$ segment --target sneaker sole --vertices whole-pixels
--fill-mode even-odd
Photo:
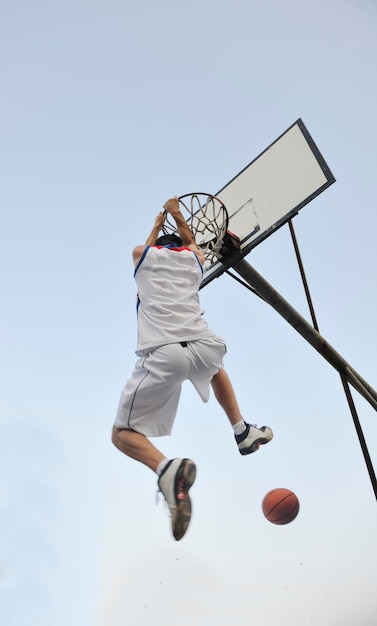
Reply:
[[[173,531],[173,535],[176,541],[179,541],[185,534],[189,525],[191,517],[192,509],[191,501],[188,492],[195,480],[196,476],[196,465],[190,460],[184,458],[177,472],[175,482],[175,487],[176,509],[172,525]]]
[[[239,447],[239,451],[241,455],[247,455],[255,452],[259,449],[260,445],[268,444],[270,440],[271,442],[271,439],[264,438],[260,438],[260,439],[254,441],[252,445],[250,447],[241,449]]]

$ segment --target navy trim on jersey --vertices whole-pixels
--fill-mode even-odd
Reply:
[[[134,277],[136,274],[138,269],[145,257],[150,246],[146,246],[146,247],[141,256],[138,262],[138,263],[135,268],[134,273]]]

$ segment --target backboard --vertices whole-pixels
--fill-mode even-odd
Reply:
[[[304,124],[303,120],[299,119],[226,185],[215,194],[226,206],[229,216],[229,229],[240,241],[240,250],[232,259],[232,265],[245,256],[254,248],[294,216],[304,206],[333,183],[335,179]],[[220,275],[230,266],[218,261],[204,266],[204,272],[201,288]]]

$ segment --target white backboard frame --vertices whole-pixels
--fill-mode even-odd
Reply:
[[[304,124],[301,117],[226,185],[215,194],[226,205],[229,216],[229,230],[240,239],[240,254],[232,259],[232,265],[245,256],[254,248],[294,216],[304,206],[328,187],[336,181],[333,175]],[[204,273],[201,288],[222,274],[231,265],[217,262],[204,267]]]

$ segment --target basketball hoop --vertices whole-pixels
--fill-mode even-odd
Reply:
[[[221,258],[221,250],[227,230],[229,221],[226,207],[220,199],[210,194],[202,193],[192,193],[179,197],[179,201],[180,207],[190,229],[194,236],[196,244],[202,251],[204,255],[206,264],[211,264]],[[165,234],[177,233],[176,223],[165,210],[166,220],[162,229]]]

